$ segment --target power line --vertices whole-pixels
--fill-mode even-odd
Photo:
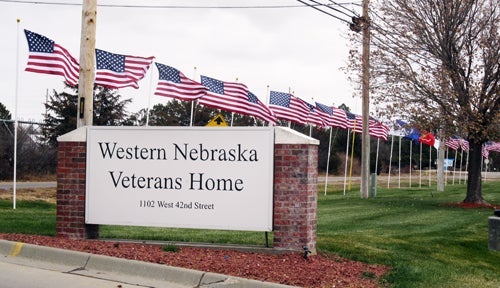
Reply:
[[[301,0],[297,0],[297,1],[317,10],[334,18],[344,22],[348,24],[351,24],[351,22],[341,18],[328,12],[323,10],[317,7],[327,7],[336,11],[340,11],[339,10],[332,7],[331,6],[319,3],[313,0],[309,0],[314,3],[315,3],[314,5],[309,3],[307,3]]]
[[[330,0],[328,0],[332,3],[341,8],[342,8],[347,11],[352,12],[350,13],[356,16],[357,16],[361,15],[353,10],[349,9],[343,6],[347,4],[345,3],[338,3],[334,1]],[[348,4],[357,5],[354,3],[346,3]]]
[[[237,5],[229,6],[216,6],[218,5],[210,6],[186,5],[134,5],[112,4],[98,4],[97,7],[122,8],[137,8],[160,9],[212,9],[210,8],[219,9],[271,9],[294,8],[303,8],[309,6],[299,5],[247,5],[235,6]],[[16,0],[0,0],[0,2],[9,3],[31,4],[44,5],[74,6],[81,6],[81,3],[56,2],[52,1],[38,1]],[[321,4],[318,6],[322,6],[325,4]]]
[[[349,17],[359,15],[355,12],[343,6],[346,5],[360,5],[353,2],[339,3],[334,1],[330,1],[332,4],[321,3],[313,0],[308,0],[314,3],[314,4],[307,3],[301,0],[296,0],[305,5],[259,5],[221,6],[213,5],[215,6],[181,5],[134,5],[112,4],[98,4],[97,7],[120,8],[135,8],[158,9],[273,9],[296,8],[310,7],[346,23],[351,25],[351,22],[323,10],[317,7],[325,7]],[[50,1],[39,1],[17,0],[0,0],[0,3],[13,3],[24,4],[47,5],[70,6],[81,6],[81,3],[58,2]],[[351,15],[332,6],[335,5],[353,14]]]
[[[353,16],[352,15],[342,11],[328,4],[319,3],[319,2],[313,0],[309,0],[309,1],[314,3],[319,6],[323,6],[330,9],[340,13],[349,17]],[[331,0],[330,2],[332,2]]]

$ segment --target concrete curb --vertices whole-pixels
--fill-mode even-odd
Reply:
[[[174,284],[178,287],[205,287],[215,288],[219,287],[242,288],[290,288],[290,286],[212,273],[139,261],[118,258],[81,252],[48,247],[9,241],[0,239],[0,254],[7,262],[22,263],[29,266],[63,272],[89,276],[117,281],[124,281],[131,284],[142,285],[147,285],[151,287],[158,287],[166,282]]]

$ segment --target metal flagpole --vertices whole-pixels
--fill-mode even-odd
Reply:
[[[483,170],[483,161],[484,157],[482,156],[481,156],[480,171],[481,177],[483,173],[482,174]],[[484,177],[482,177],[483,179],[483,183],[484,181]]]
[[[313,124],[312,123],[308,123],[310,124],[309,129],[309,137],[312,137],[312,128]],[[311,102],[314,103],[314,97],[311,97]]]
[[[419,188],[421,188],[422,176],[422,144],[420,141],[420,160],[419,162],[420,166],[419,181]]]
[[[192,100],[191,102],[191,106],[190,121],[190,127],[194,126],[193,125],[193,117],[194,107],[195,101],[198,101],[196,100]],[[194,70],[194,75],[193,79],[196,79],[197,72],[197,68],[195,65]]]
[[[152,68],[148,70],[152,71],[150,73],[150,82],[148,98],[148,104],[146,112],[147,112],[146,117],[146,125],[144,126],[148,126],[149,124],[149,117],[151,105],[152,92],[153,78],[153,72],[154,68],[153,70]]]
[[[489,159],[485,157],[483,157],[484,159],[485,167],[484,182],[488,181],[487,180],[488,167]]]
[[[448,166],[443,167],[445,168],[445,173],[446,171],[445,176],[445,186],[447,185],[448,171]],[[446,159],[448,159],[448,150],[449,150],[447,146],[446,148]]]
[[[390,181],[391,173],[392,161],[393,149],[394,135],[391,135],[391,146],[390,157],[389,166],[388,177],[388,181],[387,188],[390,188]]]
[[[375,196],[375,194],[373,194],[374,191],[376,191],[376,188],[378,181],[376,176],[378,175],[378,164],[379,150],[379,146],[380,138],[377,138],[376,158],[375,165],[374,173],[375,177],[375,183],[372,182],[372,184],[376,187],[372,188],[375,190],[372,190],[372,196]]]
[[[431,167],[432,159],[431,161],[432,155],[432,146],[429,146],[429,174],[428,172],[429,178],[428,176],[429,180],[428,178],[429,182],[429,188],[431,185]]]
[[[452,182],[453,186],[455,183],[456,168],[457,154],[458,150],[459,149],[455,150],[455,154],[454,165],[453,163],[454,167]],[[462,156],[461,154],[460,169],[462,168]],[[463,153],[463,149],[462,152],[460,153]]]
[[[324,194],[326,197],[327,193],[328,177],[329,169],[329,165],[331,149],[332,132],[333,128],[331,126],[330,129],[329,144],[328,148],[327,159],[326,173],[325,178],[325,187]]]
[[[269,101],[270,87],[271,86],[267,85],[266,94],[266,98],[264,102],[268,107],[269,105]],[[268,126],[271,126],[271,122],[268,122]],[[265,121],[263,121],[263,126],[265,126]]]
[[[461,149],[461,157],[460,164],[459,173],[460,171],[459,176],[459,183],[457,184],[461,184],[462,173],[463,153],[463,149]]]
[[[375,175],[377,175],[378,169],[378,164],[379,150],[379,146],[380,138],[377,138],[377,144],[376,155],[375,170]]]
[[[231,123],[230,127],[233,127],[234,117],[234,112],[231,112]],[[238,82],[238,77],[236,77],[235,82]]]
[[[351,129],[347,129],[347,137],[346,150],[345,171],[344,184],[344,188],[343,195],[346,195],[346,191],[347,177],[348,157],[349,146],[350,130]]]
[[[18,105],[19,83],[19,41],[20,19],[17,19],[17,38],[16,43],[17,47],[16,52],[16,79],[15,92],[14,125],[14,139],[13,172],[13,209],[16,209],[17,179],[17,147],[18,125],[18,115],[17,111]]]
[[[291,128],[291,121],[288,121],[288,128]],[[291,92],[291,87],[289,87],[289,94],[292,95],[294,94]]]
[[[409,188],[413,187],[412,186],[412,167],[413,169],[412,160],[412,146],[413,140],[410,139],[410,154],[409,158],[410,160],[409,177]]]
[[[402,137],[400,134],[399,139],[399,143],[398,166],[398,187],[400,190],[401,186],[401,141]]]
[[[469,176],[468,175],[468,172],[467,172],[469,168],[469,151],[467,151],[467,158],[465,158],[466,162],[465,160],[465,174],[464,185],[466,180]],[[460,171],[460,174],[462,174],[461,172],[463,171]]]
[[[350,191],[351,182],[352,176],[353,158],[354,150],[355,137],[356,133],[355,134],[356,124],[356,120],[354,123],[354,128],[352,132],[352,139],[351,156],[350,167],[349,178],[348,187],[348,191]]]

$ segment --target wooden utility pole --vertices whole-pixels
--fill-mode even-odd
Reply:
[[[82,9],[82,24],[81,33],[80,56],[80,69],[79,74],[78,97],[77,122],[77,128],[85,126],[91,126],[93,123],[93,93],[95,65],[95,45],[97,0],[83,0]]]
[[[361,171],[361,191],[360,189],[361,198],[368,198],[369,196],[370,161],[370,146],[369,123],[369,93],[370,63],[369,59],[370,49],[370,33],[369,4],[369,0],[363,0],[362,6],[363,10],[362,23],[362,65],[362,116],[363,120],[362,135],[362,148]]]

